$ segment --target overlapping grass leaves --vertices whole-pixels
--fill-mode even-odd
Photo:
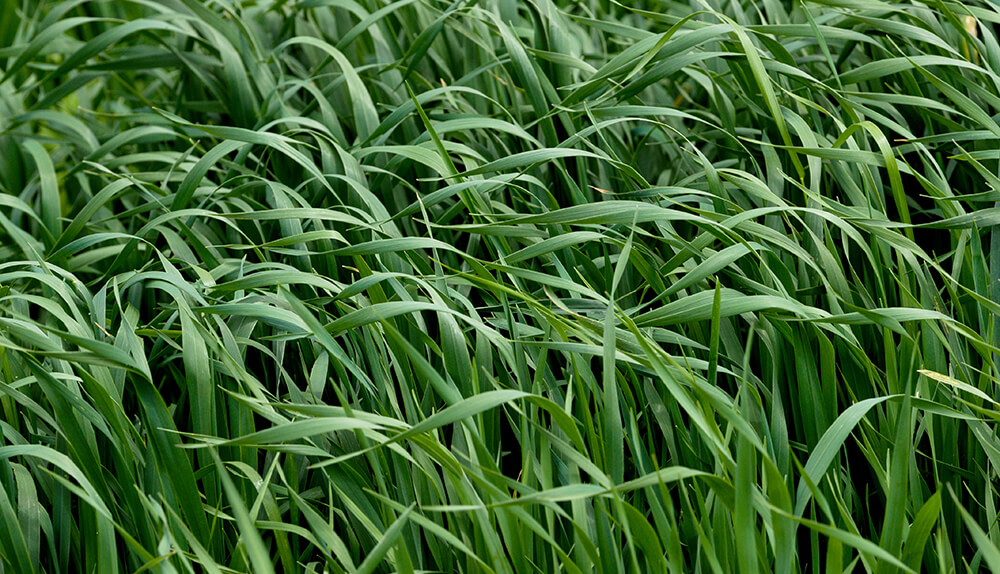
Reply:
[[[175,0],[160,3],[30,2],[0,15],[0,515],[0,567],[5,571],[639,572],[948,571],[997,564],[997,381],[1000,376],[1000,240],[995,234],[1000,14],[989,3],[885,3],[876,1],[639,3],[571,2],[207,2]]]

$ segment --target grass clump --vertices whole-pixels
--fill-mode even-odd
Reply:
[[[998,382],[1000,375],[1000,175],[1000,51],[995,4],[874,0],[637,2],[366,0],[9,1],[0,19],[0,572],[779,572],[1000,572]]]

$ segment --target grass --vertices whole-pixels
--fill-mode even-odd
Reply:
[[[181,0],[111,2],[9,0],[0,18],[0,572],[470,572],[741,572],[1000,572],[1000,393],[1000,125],[1000,9],[981,0],[651,1]]]

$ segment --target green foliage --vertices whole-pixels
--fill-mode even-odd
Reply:
[[[619,4],[593,0],[258,0],[8,1],[0,18],[0,572],[570,572],[972,572],[1000,568],[1000,433],[1000,233],[1000,42],[1000,9],[990,2],[653,0]]]

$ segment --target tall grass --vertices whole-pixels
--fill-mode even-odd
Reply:
[[[994,3],[908,0],[735,1],[459,0],[135,0],[126,2],[6,0],[0,20],[0,572],[671,572],[999,572],[1000,374],[1000,123],[1000,9]]]

